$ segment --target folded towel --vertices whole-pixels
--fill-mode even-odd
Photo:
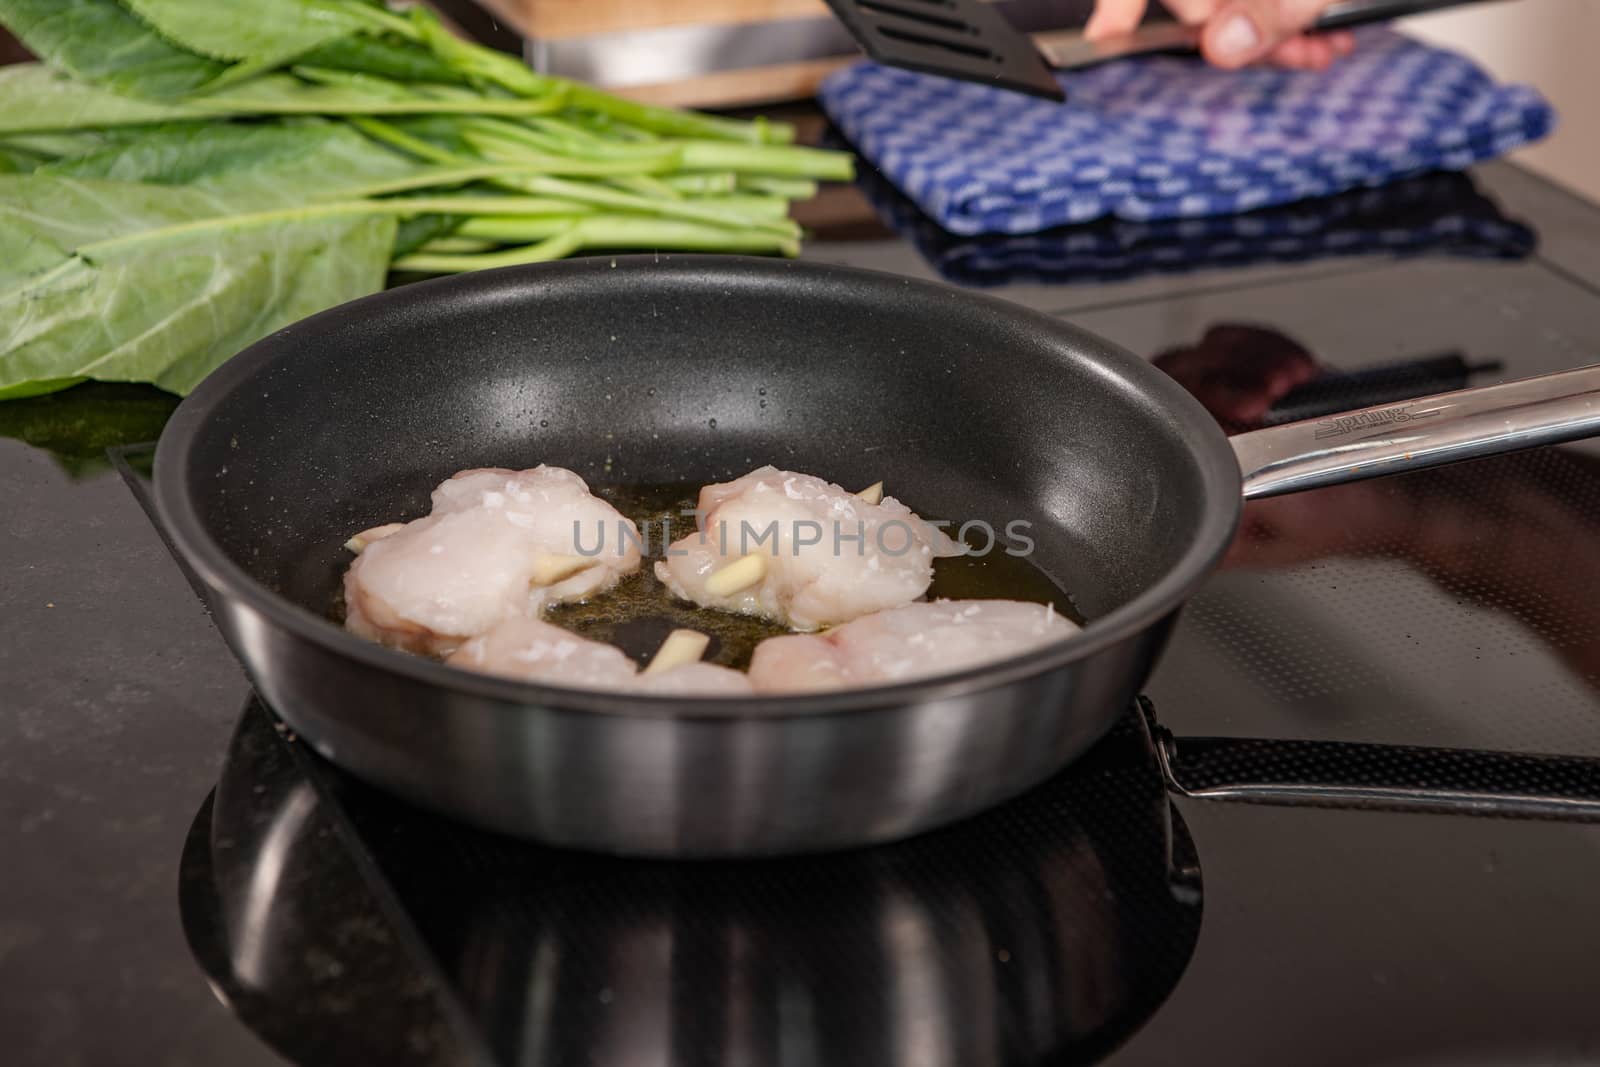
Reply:
[[[911,241],[945,280],[977,288],[1028,282],[1054,284],[1117,281],[1139,276],[1362,255],[1405,257],[1422,255],[1513,260],[1529,257],[1537,248],[1537,235],[1525,225],[1505,216],[1493,201],[1479,192],[1468,175],[1440,171],[1401,180],[1380,188],[1359,189],[1239,215],[1140,222],[1110,219],[1028,235],[964,237],[940,228],[876,173],[862,172],[862,187],[887,225]]]
[[[1469,60],[1380,28],[1358,32],[1358,51],[1322,73],[1259,68],[1222,72],[1192,58],[1145,57],[1057,75],[1069,98],[1064,105],[979,85],[864,63],[837,73],[821,87],[822,107],[857,149],[940,225],[957,234],[1022,234],[1108,216],[1137,220],[1226,215],[1386,182],[1432,170],[1460,169],[1546,135],[1555,120],[1551,106],[1531,87],[1497,85]]]

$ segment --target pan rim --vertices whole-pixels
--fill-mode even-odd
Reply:
[[[1000,298],[892,273],[839,265],[748,256],[639,254],[595,257],[514,266],[421,281],[347,302],[284,328],[242,350],[206,378],[175,410],[158,442],[154,480],[156,511],[179,556],[223,602],[236,601],[293,635],[332,654],[421,683],[490,702],[518,715],[539,711],[598,713],[620,717],[717,720],[790,719],[879,710],[968,696],[1065,667],[1139,636],[1177,611],[1208,576],[1231,544],[1242,510],[1242,479],[1231,447],[1220,426],[1192,395],[1146,360],[1057,318]],[[1052,330],[1064,329],[1094,338],[1178,424],[1199,470],[1203,499],[1224,501],[1224,507],[1207,506],[1182,555],[1156,583],[1061,641],[960,672],[872,687],[810,694],[666,696],[548,685],[457,668],[363,639],[271,589],[246,572],[211,535],[187,489],[194,444],[213,409],[229,399],[241,384],[282,356],[284,337],[313,325],[405,307],[442,291],[518,286],[531,290],[583,269],[650,270],[703,275],[714,271],[769,274],[796,270],[816,277],[855,276],[863,285],[892,283],[946,299],[954,296]]]

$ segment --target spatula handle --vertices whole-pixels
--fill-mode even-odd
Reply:
[[[1488,0],[1342,0],[1327,8],[1310,28],[1310,32],[1324,32],[1389,21],[1399,18],[1484,2]]]

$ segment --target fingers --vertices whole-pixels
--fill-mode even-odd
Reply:
[[[1208,61],[1218,66],[1232,69],[1257,61],[1275,53],[1315,19],[1325,0],[1229,0],[1206,22],[1201,41],[1202,50]],[[1334,58],[1333,45],[1324,46],[1322,41],[1291,47],[1286,55],[1291,65],[1324,66]]]
[[[1122,35],[1133,31],[1140,23],[1148,8],[1148,0],[1096,0],[1095,9],[1084,28],[1085,38],[1095,40]],[[1225,0],[1164,0],[1163,5],[1174,19],[1188,25],[1201,25],[1221,7]]]
[[[1147,9],[1147,0],[1097,0],[1094,9],[1084,28],[1084,37],[1095,40],[1127,34],[1139,25]]]
[[[1338,31],[1319,35],[1318,39],[1328,42],[1332,46],[1336,58],[1342,58],[1353,53],[1356,47],[1356,37],[1349,31]]]
[[[1312,70],[1325,70],[1331,63],[1333,59],[1332,49],[1314,38],[1301,36],[1291,38],[1278,46],[1267,57],[1273,64],[1288,68]]]
[[[1334,33],[1312,37],[1304,36],[1291,38],[1272,51],[1267,58],[1276,65],[1297,69],[1324,70],[1354,49],[1354,37],[1346,33]]]
[[[1204,56],[1216,66],[1235,68],[1265,59],[1290,68],[1321,70],[1352,51],[1356,42],[1348,31],[1305,37],[1299,32],[1313,21],[1328,0],[1166,0],[1165,6],[1180,22],[1203,26],[1201,45]],[[1146,14],[1148,0],[1099,0],[1084,29],[1084,36],[1092,40],[1132,33]]]

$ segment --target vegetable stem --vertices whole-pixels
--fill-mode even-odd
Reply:
[[[551,173],[600,176],[630,175],[662,173],[678,169],[681,154],[672,148],[651,155],[631,158],[585,159],[545,154],[505,139],[467,131],[463,132],[463,139],[485,158],[528,164],[529,168]]]
[[[664,183],[685,194],[693,195],[732,194],[738,186],[738,175],[731,171],[726,172],[694,172],[680,173],[666,176],[662,179]]]
[[[816,196],[819,188],[818,183],[814,180],[806,178],[788,178],[769,175],[740,175],[737,179],[737,187],[742,190],[793,200],[805,200]]]
[[[709,251],[780,252],[798,251],[795,240],[771,234],[730,230],[674,220],[643,220],[627,215],[596,214],[590,216],[538,219],[510,216],[484,216],[467,219],[457,232],[462,237],[506,243],[540,240],[575,227],[582,233],[586,247],[626,248],[630,247]]]
[[[493,195],[478,196],[399,197],[372,201],[374,210],[403,215],[437,214],[454,215],[482,215],[538,217],[552,216],[568,217],[595,213],[595,209],[589,205],[554,199]]]
[[[455,273],[560,259],[575,253],[582,247],[582,239],[576,228],[569,228],[539,243],[495,253],[455,255],[421,253],[401,258],[392,265],[395,270],[429,273]]]
[[[412,22],[406,18],[392,13],[380,5],[372,5],[359,0],[342,0],[338,5],[341,12],[366,22],[380,32],[389,32],[413,41],[420,41],[423,35]]]
[[[632,174],[606,178],[606,185],[647,196],[668,200],[681,200],[684,196],[678,191],[651,174]]]
[[[507,185],[516,184],[528,192],[646,214],[664,216],[734,228],[753,228],[791,238],[800,236],[798,226],[787,220],[764,219],[713,207],[706,207],[692,200],[672,201],[653,200],[638,195],[553,177],[540,176],[523,179],[505,179]]]
[[[563,226],[532,225],[517,219],[500,219],[476,229],[470,220],[458,233],[503,240],[530,239],[538,242],[497,252],[459,255],[420,253],[396,260],[394,269],[430,273],[451,273],[536,262],[567,256],[584,249],[607,248],[646,248],[695,251],[774,253],[792,257],[798,254],[798,241],[766,234],[733,232],[674,220],[645,221],[630,217],[597,216],[575,220]]]
[[[680,141],[683,170],[731,171],[746,173],[847,181],[853,179],[853,162],[850,156],[810,148],[788,145],[752,145],[713,141]]]

